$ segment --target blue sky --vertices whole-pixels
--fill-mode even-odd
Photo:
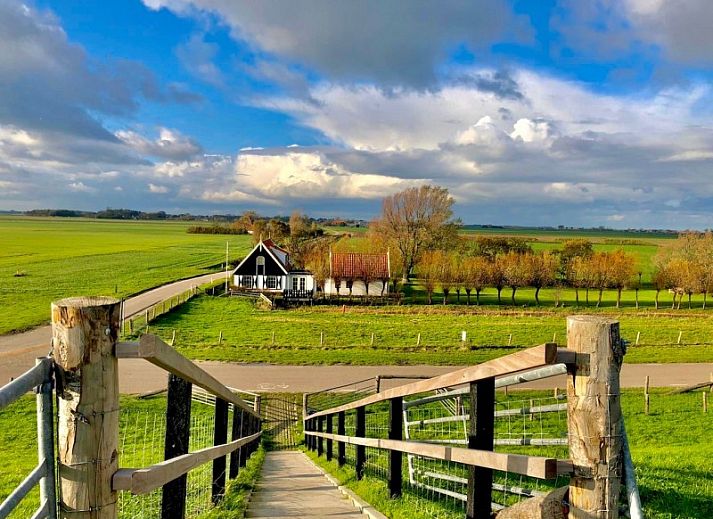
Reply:
[[[8,0],[0,4],[0,209],[125,207],[176,212],[235,213],[250,209],[266,214],[287,213],[294,209],[321,216],[374,217],[384,195],[424,183],[447,186],[456,199],[457,215],[469,223],[678,228],[709,228],[713,203],[713,123],[711,85],[713,66],[713,3],[701,0],[410,1],[348,1],[130,0],[97,2],[40,0],[26,3]]]

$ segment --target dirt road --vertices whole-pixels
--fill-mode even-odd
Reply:
[[[51,326],[43,326],[23,333],[0,336],[0,384],[4,384],[11,377],[15,377],[33,366],[37,357],[46,355],[50,350]],[[218,279],[221,274],[217,273],[195,277],[161,286],[133,297],[126,300],[124,309],[126,317],[134,315],[154,304],[179,294],[194,286],[209,283],[213,278]],[[48,306],[47,315],[49,316],[50,310]]]

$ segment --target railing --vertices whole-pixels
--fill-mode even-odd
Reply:
[[[52,304],[53,357],[39,359],[36,366],[0,390],[0,409],[5,408],[33,388],[37,388],[39,463],[24,480],[0,505],[0,519],[7,517],[35,485],[40,485],[40,506],[31,518],[70,518],[117,519],[120,506],[119,493],[125,491],[135,495],[144,495],[160,488],[161,507],[151,517],[181,518],[185,516],[187,475],[192,470],[212,462],[211,492],[213,504],[219,502],[225,493],[227,478],[235,478],[261,440],[260,395],[251,394],[251,404],[155,336],[146,334],[137,342],[119,342],[121,303],[113,298],[90,297],[65,299]],[[120,467],[119,359],[144,359],[169,373],[165,422],[164,461],[139,468]],[[192,395],[194,386],[198,387],[196,398],[213,406],[213,445],[189,452]],[[53,433],[52,382],[56,384],[57,414],[57,435]],[[229,430],[229,409],[232,408],[232,425]],[[57,458],[54,453],[55,438],[57,442]]]
[[[38,464],[27,476],[5,499],[0,505],[0,519],[8,517],[12,511],[16,509],[25,496],[36,486],[40,486],[40,505],[33,515],[31,519],[55,519],[57,515],[55,484],[53,418],[52,387],[52,360],[47,357],[38,359],[34,367],[10,383],[0,388],[0,411],[11,404],[31,390],[36,390],[38,460]]]
[[[559,348],[554,344],[546,344],[437,377],[401,386],[316,411],[305,400],[304,424],[307,447],[332,460],[335,441],[338,465],[347,464],[346,445],[354,446],[353,465],[359,479],[369,470],[386,478],[391,496],[400,496],[403,488],[417,488],[433,496],[464,502],[465,517],[490,517],[493,510],[500,510],[525,497],[536,497],[540,502],[517,517],[540,517],[544,500],[552,500],[561,508],[567,491],[570,517],[618,517],[619,485],[626,485],[631,517],[642,517],[624,433],[619,398],[619,368],[623,355],[623,344],[619,337],[617,323],[599,318],[572,317],[568,319],[568,348]],[[496,407],[495,388],[556,375],[569,372],[568,395],[557,395],[542,401],[524,401],[517,404]],[[519,417],[547,422],[547,415],[566,415],[564,434],[513,437],[496,428],[496,419],[507,420]],[[537,445],[551,453],[545,456],[494,451],[496,446],[524,447]],[[518,496],[516,500],[495,503],[492,496],[495,491]],[[525,488],[522,481],[555,480],[538,489]],[[559,459],[550,452],[560,452],[568,446],[569,459]],[[566,484],[562,492],[553,492],[553,484]],[[413,414],[417,409],[428,410],[425,418]],[[456,428],[446,434],[443,427]],[[366,448],[374,452],[368,460]],[[441,404],[447,401],[453,404],[444,408]],[[516,506],[528,506],[526,500]],[[568,404],[559,403],[565,397]]]
[[[313,291],[309,290],[301,290],[287,289],[283,291],[283,297],[286,299],[312,299],[314,295]]]
[[[158,317],[171,311],[175,308],[185,303],[194,297],[199,294],[199,286],[194,286],[183,292],[148,306],[136,312],[130,316],[122,316],[121,329],[124,335],[133,334],[141,330],[148,333],[150,322]]]

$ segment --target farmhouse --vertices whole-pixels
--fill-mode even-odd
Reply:
[[[236,268],[233,272],[233,285],[238,289],[271,293],[281,293],[286,297],[312,297],[314,290],[314,279],[310,272],[292,268],[288,252],[277,245],[271,239],[261,240]]]
[[[382,296],[387,294],[390,275],[390,262],[389,253],[334,253],[330,251],[330,276],[325,280],[324,291],[326,295]]]

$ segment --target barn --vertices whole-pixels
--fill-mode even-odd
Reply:
[[[301,298],[306,297],[312,298],[314,291],[314,280],[312,274],[308,271],[292,268],[288,252],[280,247],[270,239],[260,241],[235,269],[232,274],[233,284],[235,288],[243,290],[271,293],[280,293],[287,297]]]
[[[330,273],[325,282],[324,291],[326,295],[335,295],[375,297],[387,295],[390,275],[390,262],[389,253],[355,253],[351,252],[343,253],[330,252]]]

